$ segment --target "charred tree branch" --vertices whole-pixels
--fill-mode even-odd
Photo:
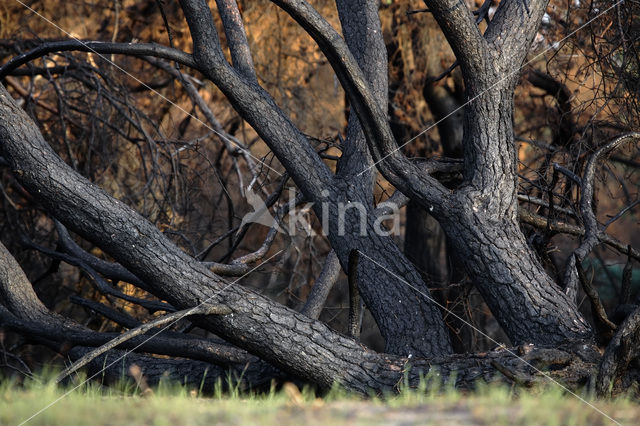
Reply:
[[[301,311],[301,313],[313,319],[318,319],[324,306],[329,293],[335,284],[339,276],[341,269],[339,260],[334,250],[331,250],[327,256],[319,276],[315,281],[305,304]]]
[[[63,371],[56,377],[56,382],[60,382],[64,378],[86,365],[97,357],[114,348],[124,342],[147,332],[152,329],[166,324],[175,322],[188,316],[197,315],[227,315],[232,312],[229,308],[221,305],[211,305],[206,303],[184,310],[175,312],[156,319],[132,329],[113,339],[96,349],[84,355]],[[152,335],[149,339],[154,338]]]
[[[634,312],[625,319],[618,329],[614,337],[608,345],[601,362],[596,381],[596,393],[600,396],[608,395],[614,386],[615,382],[625,371],[631,361],[640,355],[640,345],[637,344],[640,339],[640,308],[637,308]]]
[[[15,69],[36,59],[52,53],[66,51],[78,51],[102,54],[121,54],[140,57],[150,56],[173,61],[197,70],[199,68],[191,55],[176,49],[153,43],[122,43],[95,41],[65,40],[67,41],[46,42],[35,48],[25,53],[15,57],[0,68],[0,81],[8,75]]]
[[[564,277],[565,291],[572,301],[576,299],[579,280],[577,265],[583,261],[586,257],[600,241],[600,237],[604,232],[604,228],[598,223],[593,205],[594,191],[594,180],[597,166],[604,157],[624,143],[636,139],[640,139],[640,133],[629,133],[617,137],[596,150],[590,157],[585,167],[584,175],[580,180],[580,212],[584,226],[585,233],[583,240],[580,245],[568,259]]]
[[[233,67],[237,69],[239,73],[248,79],[257,82],[254,66],[241,15],[236,0],[216,0],[218,11],[222,20],[227,41],[231,56]]]

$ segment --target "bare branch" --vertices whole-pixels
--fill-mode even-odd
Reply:
[[[74,257],[80,262],[88,266],[97,272],[115,281],[123,281],[134,285],[147,291],[148,287],[140,279],[119,264],[106,261],[98,258],[92,255],[80,247],[71,237],[66,227],[57,220],[53,219],[55,224],[58,237],[58,245],[67,254]]]
[[[241,15],[236,0],[216,0],[217,8],[222,20],[227,41],[231,55],[233,67],[242,75],[246,78],[252,81],[257,82],[254,66]]]
[[[434,178],[423,174],[420,169],[405,157],[399,150],[388,123],[386,112],[380,108],[367,83],[366,79],[346,43],[327,21],[314,10],[306,1],[271,0],[288,13],[312,36],[332,66],[357,114],[364,131],[372,156],[383,175],[395,186],[409,196],[422,199],[425,204],[431,203],[439,210],[450,192]]]
[[[0,304],[0,324],[27,335],[34,336],[41,340],[53,340],[61,342],[68,342],[75,345],[100,345],[122,336],[112,333],[96,333],[83,327],[78,324],[51,312],[40,302],[25,274],[5,247],[0,242],[0,291],[1,299],[6,308]],[[252,358],[243,351],[229,346],[216,344],[205,339],[169,333],[158,336],[159,330],[152,340],[142,336],[129,341],[121,340],[124,346],[132,349],[167,355],[189,357],[223,365],[228,365],[246,362]],[[166,318],[176,318],[176,314],[162,317],[166,322]],[[215,308],[214,312],[229,312]],[[145,327],[145,333],[153,327]]]
[[[191,55],[176,49],[153,43],[120,43],[96,41],[89,41],[68,40],[64,41],[52,42],[47,42],[21,55],[15,57],[0,68],[0,81],[8,75],[15,69],[24,64],[51,53],[66,51],[75,51],[90,52],[104,54],[121,54],[140,57],[146,56],[150,56],[174,61],[191,68],[198,69],[198,66]]]
[[[333,287],[339,276],[341,269],[340,263],[335,251],[331,250],[327,256],[321,271],[314,283],[311,291],[304,306],[301,311],[301,313],[311,318],[315,319],[319,318],[329,293]]]
[[[74,304],[85,307],[88,311],[94,312],[118,324],[127,328],[134,328],[140,325],[139,321],[127,314],[108,307],[100,303],[85,299],[75,295],[70,295],[70,301]]]
[[[570,170],[562,166],[557,163],[553,163],[553,169],[563,174],[568,177],[578,185],[581,186],[582,184],[582,178]]]
[[[594,181],[596,169],[599,162],[607,155],[622,144],[631,140],[640,139],[640,133],[629,133],[617,137],[596,150],[590,157],[585,167],[584,175],[580,180],[581,184],[580,205],[580,212],[584,226],[585,232],[584,238],[581,244],[572,254],[568,259],[564,277],[565,291],[573,301],[577,295],[577,290],[579,281],[577,265],[582,262],[585,258],[601,240],[600,238],[605,229],[599,225],[593,208],[594,186]]]
[[[197,315],[226,315],[232,312],[228,307],[220,305],[201,304],[195,307],[165,315],[161,317],[132,329],[83,356],[60,373],[56,378],[56,382],[60,382],[64,378],[86,365],[94,359],[113,348],[130,339],[145,333],[150,330],[168,323],[171,323],[188,316]]]
[[[36,244],[24,235],[22,235],[22,241],[25,246],[39,251],[55,259],[61,260],[71,265],[79,267],[85,272],[101,293],[119,298],[128,302],[139,305],[151,312],[162,311],[172,312],[176,309],[166,303],[154,300],[149,300],[125,294],[114,286],[109,285],[100,275],[97,271],[80,259],[73,256],[58,252]],[[108,265],[114,265],[96,258],[95,260],[103,262]],[[149,286],[142,286],[142,288],[148,291]]]
[[[640,204],[640,200],[637,200],[626,206],[619,212],[608,220],[603,226],[603,231],[607,229],[610,225],[620,218],[627,212],[634,208],[636,205]]]
[[[244,156],[251,171],[255,166],[253,159],[249,154],[248,148],[236,138],[226,132],[202,97],[200,95],[192,82],[192,78],[164,61],[149,57],[143,57],[146,61],[161,69],[180,81],[188,95],[194,104],[198,106],[206,118],[208,123],[221,139],[230,155],[236,155],[240,153]]]
[[[525,194],[518,194],[518,200],[522,201],[539,206],[547,208],[551,207],[549,203],[542,199]],[[553,210],[574,217],[577,215],[573,210],[568,208],[564,208],[553,205]]]
[[[520,207],[519,212],[520,220],[524,223],[534,226],[540,229],[548,229],[553,232],[557,232],[579,236],[584,236],[585,232],[584,228],[563,222],[552,220],[542,216],[532,213],[526,209]],[[599,237],[602,243],[606,244],[624,254],[628,254],[634,259],[640,261],[640,252],[634,249],[605,233],[601,233]]]
[[[208,78],[223,92],[242,116],[258,133],[274,152],[281,163],[289,173],[300,190],[308,197],[315,200],[323,199],[322,192],[324,188],[332,179],[332,173],[315,151],[307,139],[275,103],[269,94],[256,84],[248,81],[237,72],[226,60],[221,49],[219,39],[208,4],[203,0],[182,0],[181,5],[191,32],[194,49],[194,57],[201,71]]]
[[[596,326],[600,334],[605,340],[609,340],[612,336],[612,333],[618,328],[615,324],[609,320],[608,316],[597,291],[592,285],[592,281],[586,278],[582,265],[578,263],[576,266],[579,279],[583,289],[588,297],[590,301],[592,312],[594,313]]]

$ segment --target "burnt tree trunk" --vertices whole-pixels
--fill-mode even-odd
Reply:
[[[371,193],[373,170],[362,132],[355,115],[349,119],[345,149],[345,158],[341,160],[338,174],[333,176],[317,155],[305,137],[280,110],[269,95],[253,80],[236,72],[226,61],[222,52],[213,20],[207,3],[201,0],[182,0],[181,4],[191,31],[194,45],[194,58],[200,70],[224,93],[244,119],[251,124],[273,151],[307,199],[314,203],[314,211],[321,217],[323,206],[327,206],[329,221],[329,240],[346,271],[348,266],[348,254],[354,249],[381,260],[380,264],[370,263],[367,270],[358,273],[363,299],[372,313],[385,339],[385,350],[393,354],[430,356],[450,353],[451,349],[447,333],[437,307],[397,277],[404,277],[416,288],[428,294],[428,288],[414,268],[389,237],[377,235],[371,227],[377,218],[373,213]],[[373,84],[377,104],[386,106],[386,54],[382,42],[377,7],[371,2],[338,2],[340,14],[349,24],[345,26],[345,36],[357,58],[361,58],[362,66]],[[358,218],[346,221],[344,233],[338,232],[338,206],[357,201],[368,208],[366,220],[368,228],[366,234],[361,236]],[[377,37],[366,38],[372,30]],[[347,215],[353,217],[354,210]]]
[[[466,106],[464,135],[465,184],[454,193],[451,214],[438,217],[453,248],[458,254],[481,294],[514,345],[530,341],[546,344],[557,343],[567,338],[583,338],[590,334],[590,328],[578,312],[577,307],[545,271],[533,250],[527,245],[519,225],[517,194],[517,162],[512,123],[513,94],[518,75],[508,75],[508,68],[473,76],[474,81],[467,83],[467,98],[476,100]]]
[[[408,358],[377,354],[351,339],[333,331],[324,324],[291,310],[252,291],[226,282],[177,247],[154,226],[130,208],[82,177],[62,161],[45,142],[37,128],[11,98],[6,90],[0,85],[0,152],[21,184],[50,212],[77,234],[94,243],[149,285],[153,294],[168,301],[180,310],[206,303],[224,305],[231,309],[231,314],[193,318],[199,325],[268,362],[272,365],[299,379],[329,388],[336,382],[351,390],[366,394],[370,391],[391,390],[403,377]],[[478,370],[475,362],[464,359],[442,367],[449,372],[461,367],[459,379],[476,378],[492,371],[489,358],[484,369]],[[436,363],[449,362],[448,358],[435,358],[429,362],[423,362],[411,373],[414,383]],[[18,303],[16,310],[23,311],[28,304]],[[14,279],[14,275],[8,274],[8,280]]]
[[[512,122],[514,89],[519,76],[512,66],[523,63],[547,4],[546,0],[531,1],[528,7],[521,2],[501,2],[484,35],[480,32],[469,9],[457,0],[433,0],[425,2],[438,22],[458,59],[464,79],[467,103],[464,125],[464,182],[452,192],[422,168],[399,152],[384,110],[377,105],[354,58],[329,24],[307,5],[291,1],[274,1],[289,12],[318,43],[336,72],[363,126],[369,147],[379,169],[394,186],[429,210],[445,230],[454,249],[463,259],[466,269],[512,342],[557,343],[566,339],[591,336],[591,329],[581,316],[576,306],[546,273],[532,250],[527,246],[518,223],[516,157]]]
[[[427,359],[401,357],[375,353],[349,338],[334,332],[321,322],[311,319],[240,286],[227,283],[177,247],[149,222],[123,203],[113,198],[78,174],[61,160],[44,141],[37,128],[11,98],[4,88],[0,85],[0,153],[7,161],[18,180],[40,203],[79,235],[94,243],[147,283],[154,294],[167,300],[180,310],[204,303],[227,306],[231,314],[205,316],[194,319],[199,325],[298,379],[328,388],[338,382],[347,389],[364,394],[394,390],[406,376],[410,385],[416,386],[422,376],[436,367],[444,382],[454,375],[458,386],[472,387],[477,379],[492,380],[498,378],[495,365],[500,365],[508,371],[526,370],[527,374],[536,373],[512,352],[505,351],[479,355],[436,357]],[[47,322],[47,310],[37,299],[26,278],[12,258],[3,251],[0,272],[0,285],[3,301],[14,315],[30,320]],[[578,382],[584,380],[585,370],[578,359],[562,351],[559,363],[570,370]],[[548,353],[542,348],[538,355]],[[196,364],[190,364],[190,368],[198,368]],[[531,353],[524,358],[531,360]]]
[[[574,303],[546,273],[526,243],[518,224],[516,158],[513,136],[513,92],[517,80],[512,64],[522,64],[548,1],[501,2],[484,35],[479,32],[471,12],[459,0],[432,0],[427,3],[460,61],[468,103],[464,123],[464,181],[455,189],[446,188],[425,168],[401,155],[391,132],[386,111],[386,99],[376,87],[387,59],[375,54],[382,36],[373,2],[338,2],[347,42],[303,0],[273,0],[303,26],[323,50],[346,91],[360,125],[351,117],[339,174],[333,175],[306,139],[257,82],[240,50],[234,52],[234,67],[227,62],[221,48],[208,4],[203,0],[180,1],[193,37],[194,54],[179,56],[214,82],[269,145],[318,214],[328,204],[329,239],[345,270],[351,250],[361,251],[358,272],[360,290],[387,340],[388,351],[413,357],[379,354],[313,320],[238,285],[227,282],[181,250],[139,214],[75,172],[54,153],[35,126],[0,85],[0,154],[20,184],[49,212],[82,237],[94,243],[146,284],[150,292],[181,310],[207,302],[228,307],[232,313],[197,317],[194,322],[286,373],[326,388],[337,382],[351,390],[363,393],[393,389],[406,374],[414,385],[421,375],[438,366],[444,379],[455,373],[458,383],[467,384],[477,378],[491,379],[496,370],[509,373],[524,364],[511,352],[463,356],[447,356],[451,349],[439,312],[428,296],[426,285],[390,238],[381,236],[373,229],[376,217],[371,200],[372,174],[366,170],[375,164],[392,185],[433,214],[447,234],[450,244],[512,342],[556,345],[567,339],[589,337],[591,332]],[[18,293],[10,283],[15,276],[0,271],[4,303],[14,314],[32,306],[36,321],[42,313],[29,292]],[[365,236],[361,236],[357,211],[347,213],[344,233],[340,232],[338,205],[351,202],[366,205]],[[580,381],[588,375],[582,367],[594,364],[564,352],[553,363],[568,367],[578,360]],[[360,44],[353,39],[365,37],[368,43]]]

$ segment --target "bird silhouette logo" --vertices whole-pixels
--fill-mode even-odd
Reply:
[[[243,216],[239,229],[242,229],[246,224],[255,223],[271,228],[274,227],[280,232],[285,233],[285,231],[278,225],[278,221],[271,215],[263,199],[251,189],[250,185],[246,190],[246,199],[253,209],[253,212],[249,212]]]

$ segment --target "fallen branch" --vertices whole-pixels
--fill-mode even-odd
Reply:
[[[187,316],[196,315],[226,315],[232,312],[230,308],[220,305],[201,304],[201,305],[188,309],[171,313],[157,319],[144,324],[129,331],[116,338],[104,345],[94,350],[83,356],[66,369],[57,377],[56,382],[59,382],[67,376],[85,365],[98,356],[126,341],[141,334],[143,334],[153,328],[161,326],[165,324],[175,322]],[[150,339],[155,337],[151,335]]]

